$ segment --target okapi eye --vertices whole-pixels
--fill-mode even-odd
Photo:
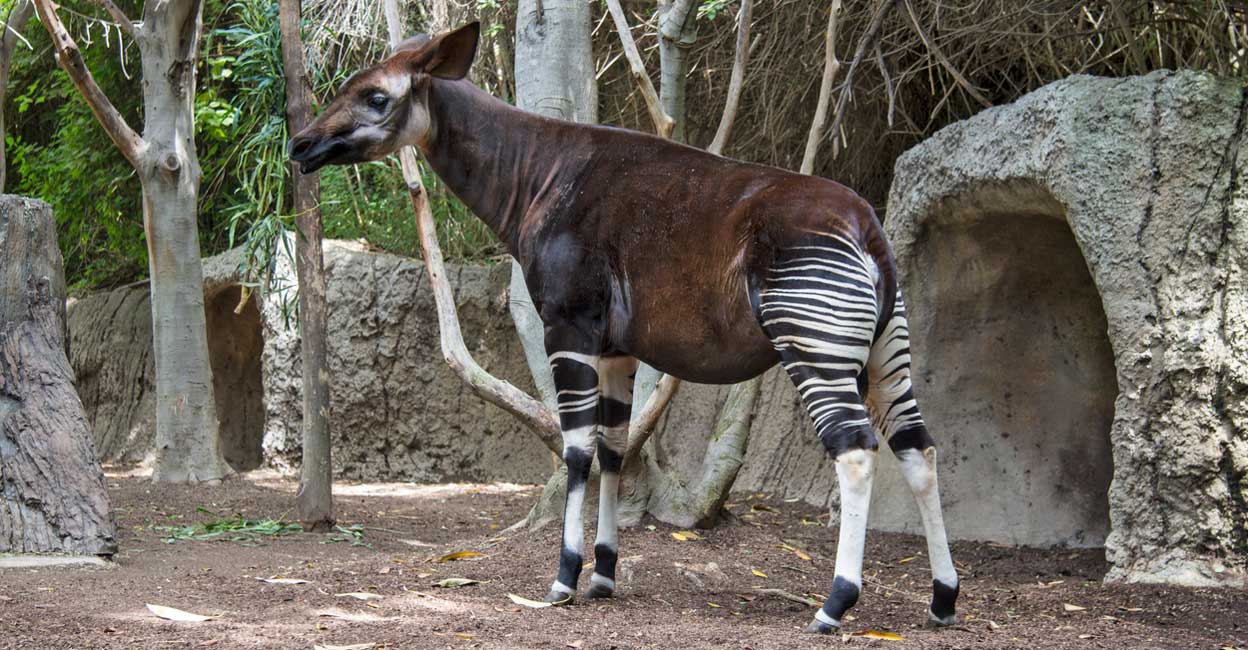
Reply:
[[[381,111],[385,109],[390,101],[387,95],[380,93],[375,93],[368,98],[368,105],[372,108],[378,111]]]

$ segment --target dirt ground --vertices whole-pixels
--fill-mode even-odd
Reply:
[[[0,648],[47,649],[108,648],[294,648],[375,643],[385,649],[466,648],[526,649],[738,648],[756,650],[839,646],[917,648],[1248,648],[1248,598],[1243,591],[1103,585],[1104,553],[1093,550],[1037,550],[978,543],[956,543],[953,551],[962,575],[961,625],[939,631],[921,628],[930,581],[920,537],[872,532],[868,540],[865,590],[839,638],[802,635],[814,609],[754,589],[779,589],[794,594],[819,594],[830,584],[836,535],[818,509],[744,494],[731,501],[732,521],[685,542],[671,536],[679,530],[654,522],[622,532],[619,598],[562,608],[528,609],[512,604],[508,592],[540,599],[553,579],[560,535],[555,525],[536,532],[503,533],[537,498],[537,488],[511,485],[340,485],[335,490],[340,523],[362,527],[358,546],[345,534],[298,534],[255,541],[163,541],[169,527],[213,518],[199,509],[257,519],[288,515],[293,505],[293,482],[255,476],[208,488],[155,486],[139,478],[109,478],[122,549],[113,568],[0,570]],[[156,619],[144,606],[149,603],[220,617],[197,624]],[[441,589],[433,583],[453,576],[481,580],[481,584]],[[447,553],[470,550],[484,556],[439,563]],[[267,584],[256,578],[304,578],[306,585]],[[900,634],[901,641],[851,636],[870,631]],[[365,601],[339,594],[365,591],[382,597]]]

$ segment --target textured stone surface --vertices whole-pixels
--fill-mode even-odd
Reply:
[[[1248,551],[1248,366],[1248,199],[1241,185],[1245,99],[1238,82],[1190,72],[1160,72],[1127,80],[1073,77],[944,129],[899,159],[885,223],[899,262],[911,312],[919,398],[941,449],[941,477],[953,535],[994,518],[1022,531],[1086,521],[1086,542],[1097,540],[1095,492],[1112,466],[1107,547],[1113,579],[1244,586],[1244,564]],[[877,494],[874,516],[904,500],[888,490]],[[1051,506],[1065,502],[1071,506],[1056,518]]]
[[[367,251],[348,243],[326,241],[325,258],[328,279],[333,460],[337,475],[351,478],[419,481],[498,480],[535,483],[546,480],[554,466],[552,456],[531,434],[500,409],[484,403],[467,390],[441,357],[435,307],[421,261]],[[509,267],[449,266],[448,275],[454,289],[467,346],[485,369],[531,391],[532,387],[506,305]],[[278,467],[297,466],[301,404],[297,336],[282,325],[278,295],[266,300],[264,370],[266,397],[266,456]]]
[[[435,308],[420,261],[366,251],[354,243],[328,241],[325,252],[328,277],[333,444],[336,477],[366,480],[435,481],[456,480],[542,482],[553,468],[553,457],[508,415],[472,396],[441,358]],[[290,471],[298,466],[301,412],[299,345],[294,318],[293,272],[285,262],[277,266],[278,285],[261,301],[253,294],[239,312],[241,252],[236,250],[204,260],[205,292],[210,351],[226,458],[236,470],[251,469],[265,463]],[[101,457],[105,462],[138,463],[149,457],[154,424],[150,305],[145,283],[85,297],[70,304],[71,357]],[[507,267],[452,266],[447,269],[455,290],[467,343],[484,367],[530,391],[531,385],[506,307]]]

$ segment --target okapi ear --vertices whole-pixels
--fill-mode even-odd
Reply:
[[[434,49],[425,65],[425,71],[432,76],[452,80],[462,79],[468,74],[476,52],[480,31],[480,23],[475,21],[435,38],[432,45]]]
[[[392,54],[404,52],[416,51],[420,49],[430,42],[430,37],[422,33],[417,33],[405,39],[394,48]]]

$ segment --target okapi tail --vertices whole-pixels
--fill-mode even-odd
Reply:
[[[864,238],[863,247],[876,264],[878,273],[875,286],[877,303],[879,310],[874,334],[873,343],[883,335],[888,324],[892,319],[896,309],[896,304],[899,294],[897,267],[891,248],[884,236],[880,222],[872,212],[871,223]]]

